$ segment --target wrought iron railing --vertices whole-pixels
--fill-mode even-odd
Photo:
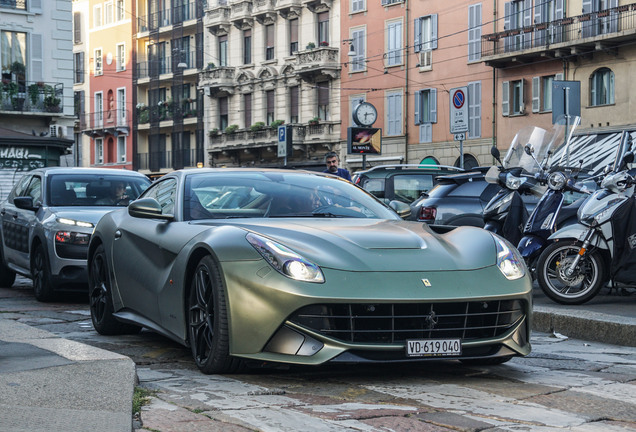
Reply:
[[[30,82],[19,80],[2,79],[0,86],[0,111],[34,112],[61,113],[63,109],[62,101],[64,85],[61,83]]]
[[[146,170],[157,171],[163,168],[168,168],[179,169],[185,167],[194,167],[200,162],[205,164],[204,157],[204,152],[202,148],[197,149],[187,149],[158,152],[140,153],[135,155],[137,169],[142,170]]]
[[[192,2],[171,9],[163,10],[149,14],[144,17],[138,17],[138,26],[137,28],[139,32],[144,32],[184,22],[196,18],[196,2],[192,1]]]
[[[84,124],[85,130],[103,130],[111,128],[118,128],[129,127],[130,114],[129,110],[112,109],[85,114],[82,124]]]

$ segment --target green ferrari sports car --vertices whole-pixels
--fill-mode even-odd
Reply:
[[[253,362],[317,365],[329,362],[410,362],[445,359],[495,365],[530,352],[531,307],[531,279],[517,250],[503,239],[478,227],[437,227],[401,219],[395,209],[402,210],[399,202],[386,205],[352,183],[327,174],[289,170],[223,168],[180,170],[163,176],[126,208],[108,213],[97,224],[89,246],[90,309],[93,325],[99,333],[109,335],[138,332],[143,326],[190,347],[197,366],[203,373],[231,373]]]

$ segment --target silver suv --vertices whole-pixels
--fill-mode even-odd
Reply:
[[[53,167],[33,170],[26,174],[15,184],[6,201],[0,203],[0,214],[2,221],[0,228],[0,287],[10,287],[13,283],[17,273],[33,279],[35,297],[40,301],[52,301],[57,290],[69,290],[74,288],[87,289],[86,261],[89,241],[95,225],[104,214],[121,206],[125,206],[149,186],[150,180],[140,173],[123,170],[91,168],[68,168]]]

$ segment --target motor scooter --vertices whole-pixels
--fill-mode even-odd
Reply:
[[[565,130],[561,121],[550,131],[534,126],[525,127],[516,134],[502,162],[499,151],[496,147],[491,148],[491,153],[500,165],[490,168],[484,177],[487,182],[500,185],[502,188],[485,206],[483,214],[484,222],[484,229],[500,234],[514,245],[518,244],[521,239],[523,230],[529,216],[521,194],[532,194],[538,197],[542,196],[546,189],[545,185],[538,181],[537,175],[546,163],[553,149],[564,142]]]
[[[537,279],[540,287],[547,296],[556,302],[563,304],[582,304],[593,298],[607,281],[612,280],[612,287],[617,283],[636,285],[636,202],[633,196],[636,183],[633,173],[627,169],[634,159],[634,153],[627,151],[631,145],[628,132],[623,132],[620,145],[613,166],[607,170],[600,187],[588,197],[578,210],[578,223],[564,227],[547,238],[554,243],[546,247],[537,260]]]

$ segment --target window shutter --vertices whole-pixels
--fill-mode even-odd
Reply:
[[[437,14],[432,14],[431,16],[430,14],[431,20],[431,37],[430,48],[433,49],[437,49],[437,44],[438,32],[437,25],[438,21],[437,18]]]
[[[555,3],[555,19],[562,19],[564,16],[564,0],[556,0]]]
[[[525,83],[525,79],[521,79],[520,82],[520,89],[519,108],[519,113],[523,113],[525,112],[524,107],[525,109],[525,100],[524,96],[525,90],[524,91]]]
[[[532,26],[532,0],[523,0],[523,27],[528,27]],[[524,48],[530,48],[532,41],[532,32],[527,32],[523,34],[522,43]]]
[[[30,81],[43,81],[43,39],[41,34],[31,34],[31,74]]]
[[[481,81],[468,83],[469,121],[469,130],[467,136],[469,138],[477,138],[481,137]]]
[[[430,100],[429,107],[430,113],[429,118],[431,123],[437,123],[437,112],[436,108],[437,102],[437,89],[433,89],[435,88],[429,90],[429,102]]]
[[[511,30],[511,22],[512,2],[506,2],[504,5],[504,30]],[[510,51],[512,43],[512,38],[515,36],[509,36],[504,38],[504,51]]]
[[[421,108],[421,91],[415,91],[414,96],[414,124],[418,125],[421,124],[420,114]]]
[[[532,77],[532,113],[536,113],[540,111],[540,97],[541,91],[540,87],[541,79],[540,77]]]
[[[75,12],[74,15],[74,43],[80,43],[82,42],[81,37],[81,18],[82,16],[80,12]]]
[[[419,133],[419,139],[420,143],[428,143],[432,142],[432,124],[430,123],[426,123],[421,125],[420,124]]]
[[[509,90],[510,90],[508,81],[504,81],[502,84],[502,115],[505,116],[509,116],[510,109],[509,104]]]
[[[421,17],[414,19],[414,52],[420,52],[422,48],[421,46],[422,36],[422,19]]]
[[[593,36],[596,34],[595,30],[595,26],[596,20],[594,19],[582,22],[582,33],[583,37],[588,37]],[[586,14],[590,13],[594,11],[594,4],[593,0],[582,0],[582,14]]]
[[[468,40],[468,61],[475,61],[480,59],[481,51],[481,4],[469,5]]]

